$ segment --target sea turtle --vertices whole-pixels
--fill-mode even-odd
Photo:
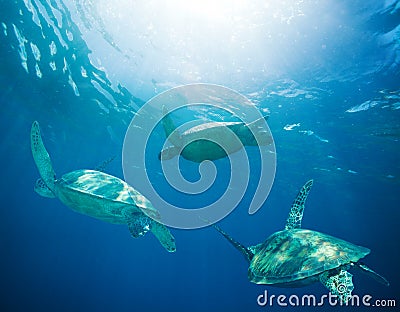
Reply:
[[[77,170],[64,174],[61,178],[57,179],[53,169],[50,157],[43,143],[38,122],[34,120],[31,130],[31,146],[33,157],[41,177],[37,180],[34,188],[37,193],[45,197],[53,198],[58,197],[60,201],[73,210],[80,213],[105,221],[116,224],[127,224],[129,231],[134,238],[139,237],[150,231],[155,235],[167,251],[172,252],[176,250],[174,238],[168,229],[162,224],[156,221],[160,219],[158,211],[154,208],[149,200],[121,179],[97,170]]]
[[[168,110],[164,106],[162,123],[166,136],[172,145],[162,150],[159,154],[159,160],[167,160],[179,155],[188,160],[195,162],[201,162],[205,160],[216,160],[238,151],[244,146],[270,145],[273,141],[272,136],[263,126],[268,116],[260,118],[248,124],[241,122],[208,122],[192,127],[181,133],[177,129],[169,114]],[[218,142],[223,142],[223,148],[212,140],[218,140]],[[232,139],[232,132],[236,135],[238,139]],[[253,134],[253,132],[257,135],[258,143]]]
[[[286,287],[298,287],[313,283],[318,280],[329,289],[332,295],[337,295],[342,302],[347,302],[353,289],[352,276],[347,270],[351,267],[359,268],[383,284],[389,286],[388,281],[359,261],[370,253],[369,249],[348,242],[313,230],[301,229],[301,223],[306,199],[313,183],[311,179],[302,188],[293,204],[284,230],[274,233],[262,243],[249,247],[245,247],[215,225],[214,226],[228,241],[242,253],[249,262],[248,277],[251,282],[258,284],[265,284]]]

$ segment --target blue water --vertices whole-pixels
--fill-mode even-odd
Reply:
[[[262,209],[250,217],[247,212],[255,186],[251,185],[241,204],[219,225],[247,246],[261,242],[270,234],[283,228],[291,204],[299,188],[311,177],[315,181],[307,203],[302,227],[324,232],[372,249],[364,262],[387,278],[392,285],[386,287],[358,272],[354,272],[355,294],[370,294],[375,299],[400,299],[399,249],[400,131],[400,25],[400,1],[256,1],[243,5],[205,1],[193,8],[151,1],[141,4],[124,1],[112,2],[77,0],[0,0],[0,102],[2,142],[0,146],[2,170],[0,222],[0,311],[255,311],[292,308],[258,307],[255,299],[266,290],[275,295],[327,294],[327,290],[319,284],[291,290],[252,284],[247,280],[247,265],[243,257],[213,229],[184,230],[172,229],[177,245],[177,252],[169,255],[150,234],[134,241],[126,227],[106,223],[77,214],[54,199],[42,198],[32,190],[38,174],[30,152],[29,130],[34,119],[40,122],[45,142],[58,175],[80,168],[93,168],[106,159],[117,156],[105,171],[123,179],[121,155],[125,132],[136,111],[154,96],[174,86],[199,82],[223,85],[242,93],[254,102],[260,110],[268,109],[270,113],[268,123],[275,140],[277,155],[277,169],[274,185]],[[195,164],[182,159],[181,168],[188,180],[197,180],[199,173]],[[159,150],[149,147],[148,163],[153,165],[156,185],[160,167],[156,157]],[[210,196],[197,198],[194,206],[200,206],[224,191],[225,183],[220,183]],[[229,168],[223,160],[217,160],[216,165],[222,177]],[[248,147],[247,154],[257,160],[257,149]],[[363,311],[366,307],[354,307],[354,311]],[[295,306],[295,310],[311,310]]]

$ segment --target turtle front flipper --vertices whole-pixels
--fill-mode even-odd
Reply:
[[[50,157],[44,145],[41,137],[39,123],[35,120],[32,125],[31,132],[31,145],[32,153],[34,160],[39,172],[41,177],[48,188],[54,193],[55,173],[53,169]]]
[[[175,252],[176,250],[175,239],[174,237],[166,226],[153,220],[152,219],[151,230],[154,235],[159,241],[164,248],[169,252]]]
[[[313,184],[313,180],[309,180],[301,189],[292,205],[288,219],[285,228],[287,230],[298,228],[301,228],[301,224],[304,210],[305,206],[305,202]]]
[[[234,239],[220,228],[214,224],[212,226],[222,235],[238,250],[242,253],[248,262],[250,262],[253,258],[256,251],[259,247],[257,244],[257,246],[253,246],[249,248],[246,247],[239,242]]]
[[[323,285],[334,295],[338,296],[342,303],[347,303],[350,298],[354,287],[352,280],[352,274],[342,268],[339,272],[330,270],[325,272],[320,275],[320,280]]]

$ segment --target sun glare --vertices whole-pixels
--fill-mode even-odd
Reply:
[[[124,0],[115,1],[99,0],[93,3],[92,17],[101,21],[112,41],[128,57],[124,61],[124,68],[129,68],[129,72],[140,75],[141,79],[154,79],[158,81],[196,82],[201,80],[212,81],[219,81],[227,72],[233,81],[240,79],[250,79],[253,71],[270,73],[279,71],[283,64],[295,56],[292,52],[293,44],[297,39],[297,29],[305,20],[303,16],[304,0],[259,0],[255,1],[237,0],[192,0],[188,1],[174,0],[163,1],[157,0],[140,1]]]
[[[170,0],[167,5],[172,9],[172,13],[176,15],[190,15],[198,18],[216,22],[221,21],[235,14],[239,14],[246,10],[246,1],[242,0],[196,0],[188,1]]]

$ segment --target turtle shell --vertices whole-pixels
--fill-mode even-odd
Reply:
[[[305,279],[315,277],[321,273],[350,263],[355,262],[369,254],[370,250],[364,247],[358,246],[340,239],[315,231],[303,229],[292,229],[277,232],[273,234],[263,243],[255,246],[255,254],[250,264],[248,275],[250,281],[259,284],[292,284],[301,283]]]
[[[222,158],[241,149],[243,145],[239,138],[236,137],[233,131],[235,127],[239,127],[243,125],[243,122],[210,122],[195,126],[183,132],[181,136],[181,140],[177,146],[184,146],[181,155],[187,159],[196,162],[201,162],[205,160],[214,160]],[[219,145],[223,142],[224,143],[223,148]]]
[[[244,123],[242,122],[206,122],[208,123],[203,123],[190,128],[183,132],[183,136],[191,135],[192,134],[201,132],[205,132],[212,136],[213,135],[218,134],[219,129],[231,128],[232,132],[234,129],[234,127],[236,127],[244,125]]]
[[[122,213],[122,209],[128,207],[144,213],[152,218],[159,219],[159,212],[154,208],[150,201],[136,190],[130,186],[124,181],[111,175],[95,170],[76,170],[64,175],[56,182],[58,196],[63,203],[81,213],[95,217],[113,223],[125,223]]]

